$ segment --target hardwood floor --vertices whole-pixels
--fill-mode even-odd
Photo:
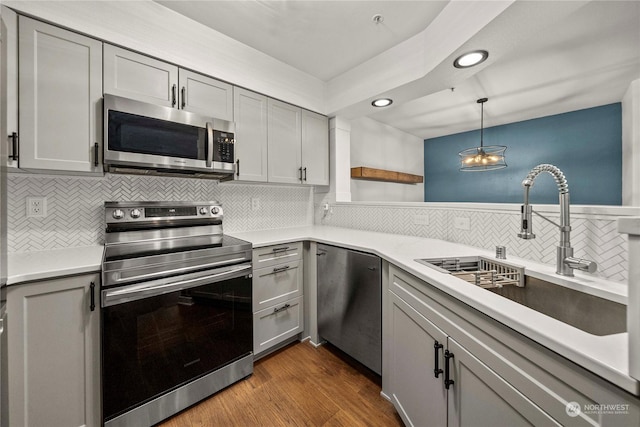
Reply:
[[[350,426],[404,426],[390,402],[380,396],[381,385],[379,377],[352,361],[337,349],[328,345],[315,348],[308,342],[292,344],[256,362],[253,375],[247,379],[241,381],[163,422],[159,427],[232,426]]]

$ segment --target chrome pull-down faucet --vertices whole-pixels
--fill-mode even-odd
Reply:
[[[532,228],[532,214],[534,213],[539,216],[558,227],[560,231],[560,240],[557,249],[557,262],[556,273],[565,276],[574,276],[573,270],[576,269],[592,273],[596,271],[597,265],[595,262],[573,257],[573,249],[570,243],[570,231],[571,233],[569,206],[569,190],[567,181],[562,171],[555,166],[550,164],[540,164],[532,169],[523,181],[522,184],[524,188],[524,203],[521,208],[521,230],[517,237],[528,240],[536,238]],[[543,172],[549,172],[554,178],[558,187],[559,194],[560,216],[560,224],[558,224],[535,211],[529,203],[529,192],[537,176]]]

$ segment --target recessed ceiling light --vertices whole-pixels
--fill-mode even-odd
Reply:
[[[380,98],[380,99],[373,100],[371,104],[375,107],[386,107],[392,104],[393,101],[391,99],[387,98]]]
[[[485,50],[478,50],[466,53],[458,57],[454,62],[454,67],[459,68],[466,68],[474,66],[485,61],[488,57],[488,52]]]

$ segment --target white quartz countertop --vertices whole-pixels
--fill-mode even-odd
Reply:
[[[9,253],[7,263],[8,276],[7,281],[8,285],[57,277],[96,272],[100,272],[104,246],[91,246],[39,251],[23,253]]]
[[[415,258],[430,258],[460,256],[495,256],[490,251],[439,240],[324,226],[310,226],[306,227],[227,233],[234,237],[251,242],[254,248],[264,246],[306,240],[335,245],[376,254],[384,259],[559,354],[604,378],[633,394],[640,395],[640,383],[629,376],[628,363],[628,333],[603,336],[595,336],[542,314],[502,297],[416,262]],[[8,254],[8,285],[24,282],[99,271],[103,253],[103,246],[94,246],[15,254]],[[525,267],[527,274],[622,303],[627,302],[627,287],[623,284],[607,281],[584,274],[571,279],[555,275],[555,267],[508,256],[507,262]]]

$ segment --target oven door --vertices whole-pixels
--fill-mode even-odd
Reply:
[[[200,172],[234,173],[234,159],[230,159],[226,152],[232,151],[234,123],[220,120],[172,108],[150,104],[107,94],[104,97],[104,161],[106,165],[125,166],[156,169],[171,169]]]
[[[179,277],[154,289],[141,283],[102,291],[102,359],[103,417],[106,422],[156,398],[251,354],[252,350],[252,309],[251,264],[232,266],[233,272],[201,272],[199,279]]]

